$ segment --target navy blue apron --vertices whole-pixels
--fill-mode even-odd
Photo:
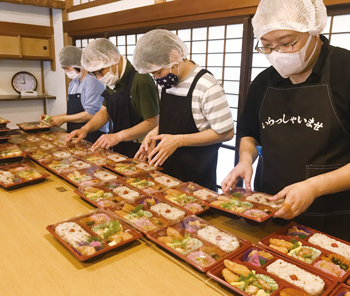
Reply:
[[[67,109],[67,115],[73,115],[79,113],[86,111],[85,110],[82,105],[81,100],[81,96],[80,92],[75,94],[69,94],[68,96]],[[99,130],[96,131],[88,133],[84,140],[94,143],[101,135],[105,134]],[[86,124],[86,122],[80,123],[67,122],[67,132],[69,133],[73,131],[74,130],[79,129]]]
[[[162,166],[164,170],[163,172],[179,179],[184,182],[191,181],[210,189],[216,191],[216,172],[218,153],[221,142],[213,145],[197,147],[180,147],[166,160]],[[164,134],[190,134],[199,132],[192,115],[192,98],[193,92],[198,81],[205,73],[210,73],[206,70],[201,70],[194,79],[188,92],[187,96],[180,96],[169,94],[163,88],[161,97],[160,110],[159,135]]]
[[[126,79],[126,83],[125,90],[120,93],[114,93],[110,95],[107,91],[104,91],[102,95],[105,99],[107,103],[107,111],[113,123],[113,134],[123,130],[128,129],[142,122],[144,120],[138,116],[133,107],[131,102],[131,98],[130,94],[131,88],[136,72],[134,68],[132,68]],[[139,149],[141,144],[130,141],[128,142],[122,142],[112,147],[114,151],[127,156],[132,159],[136,153]]]
[[[261,142],[263,149],[263,154],[261,184],[261,191],[274,195],[287,186],[303,180],[338,169],[350,162],[350,137],[340,121],[334,103],[331,88],[329,84],[330,66],[330,60],[333,50],[331,47],[323,70],[320,83],[297,86],[289,88],[268,87],[260,111],[259,121],[260,125]],[[304,213],[294,218],[295,221],[328,234],[350,241],[350,190],[318,197]]]

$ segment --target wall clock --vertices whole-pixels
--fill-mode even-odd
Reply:
[[[23,71],[16,73],[12,78],[12,86],[17,93],[21,93],[23,91],[34,91],[37,89],[38,83],[36,78],[31,73]]]

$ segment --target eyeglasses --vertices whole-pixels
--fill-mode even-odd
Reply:
[[[299,41],[301,37],[292,43],[287,43],[275,46],[274,48],[264,47],[258,47],[259,41],[257,43],[255,47],[255,50],[263,54],[269,54],[273,52],[271,51],[275,51],[280,53],[284,53],[291,52],[294,48],[295,44]]]
[[[102,76],[103,77],[104,76],[103,71],[105,68],[103,68],[101,69],[96,71],[88,72],[90,75],[95,76]]]

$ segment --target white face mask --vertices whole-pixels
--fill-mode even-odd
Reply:
[[[108,72],[102,77],[98,79],[101,83],[111,88],[112,90],[115,86],[115,85],[119,79],[118,66],[118,64],[117,63],[116,70],[117,75],[113,73],[111,67],[109,72]]]
[[[282,77],[287,78],[294,74],[297,74],[303,71],[310,61],[314,54],[316,50],[317,46],[315,44],[315,47],[309,58],[305,61],[306,52],[311,41],[313,35],[309,35],[307,42],[301,50],[297,52],[289,53],[281,53],[274,51],[270,54],[267,54],[266,57],[271,64]]]
[[[82,72],[81,70],[78,74],[74,68],[71,71],[67,72],[66,73],[67,77],[70,79],[72,79],[81,78],[82,74]]]

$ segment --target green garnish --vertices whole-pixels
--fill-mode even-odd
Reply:
[[[117,188],[117,186],[113,185],[107,185],[104,187],[109,188]]]
[[[86,242],[87,243],[89,244],[90,243],[94,241],[96,241],[100,242],[102,247],[104,247],[104,242],[101,238],[97,237],[91,237],[87,239]]]
[[[295,239],[291,239],[291,241],[289,242],[293,243],[293,245],[292,249],[298,248],[300,245],[299,241],[298,241]]]
[[[240,198],[243,197],[244,197],[244,195],[238,192],[234,192],[236,193],[232,193],[231,196]]]
[[[101,229],[109,229],[101,235],[104,239],[106,239],[110,236],[121,231],[122,231],[122,227],[119,221],[114,220],[110,220],[110,221],[91,227],[92,231],[96,232]]]
[[[93,221],[87,221],[86,224],[88,226],[92,226],[97,222]]]
[[[135,208],[132,212],[136,214],[141,210],[143,210],[141,209],[145,206],[142,204],[140,205],[139,205],[136,207]]]
[[[311,259],[312,257],[312,255],[310,254],[308,255],[304,255],[303,258],[306,259],[307,258]]]
[[[146,202],[147,206],[150,207],[152,205],[148,202]]]

